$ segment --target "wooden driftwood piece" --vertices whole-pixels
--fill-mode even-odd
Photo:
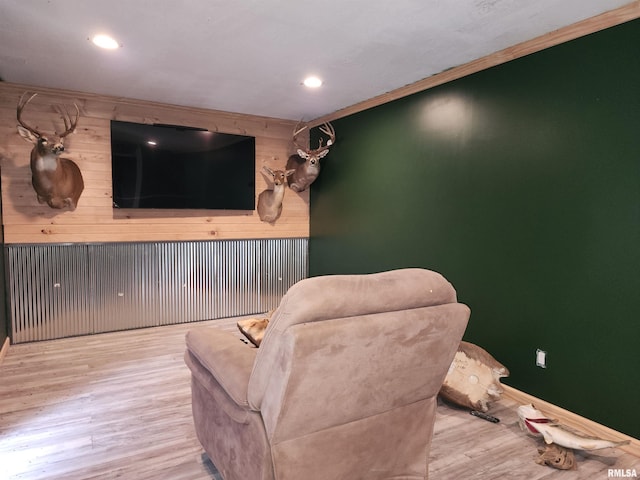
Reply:
[[[460,406],[483,412],[489,411],[489,403],[499,399],[502,392],[500,378],[509,376],[509,372],[507,368],[495,360],[487,351],[476,345],[462,340],[439,393],[443,399]]]
[[[237,323],[239,330],[258,348],[264,336],[265,331],[269,321],[267,318],[259,319],[252,318],[250,319],[239,320]]]
[[[536,463],[549,466],[557,469],[566,470],[575,470],[577,467],[575,456],[572,450],[555,444],[550,444],[538,449],[539,456],[536,460]]]
[[[252,318],[240,320],[237,323],[239,330],[258,348],[264,336],[269,320],[274,311],[272,310],[267,313],[265,318]]]

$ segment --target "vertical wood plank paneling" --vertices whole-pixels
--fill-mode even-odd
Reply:
[[[2,212],[6,244],[35,243],[69,243],[148,241],[164,241],[307,237],[309,230],[309,192],[299,194],[287,189],[281,218],[273,225],[261,222],[255,211],[199,210],[113,210],[112,205],[110,119],[144,123],[162,123],[200,127],[215,131],[256,136],[256,197],[263,190],[271,187],[261,173],[262,167],[283,168],[289,155],[294,151],[291,139],[294,122],[283,120],[101,96],[87,93],[47,89],[0,82],[0,158],[2,189]],[[75,211],[55,210],[39,204],[30,182],[29,155],[31,145],[18,136],[16,129],[16,107],[19,97],[27,90],[39,93],[23,115],[44,132],[59,130],[60,118],[51,105],[77,103],[81,112],[76,133],[67,138],[65,154],[80,166],[86,187]],[[211,178],[211,188],[224,179]]]

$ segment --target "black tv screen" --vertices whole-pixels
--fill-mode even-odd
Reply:
[[[255,137],[214,132],[203,129],[181,126],[140,124],[111,120],[112,183],[114,208],[169,209],[210,209],[255,210]]]

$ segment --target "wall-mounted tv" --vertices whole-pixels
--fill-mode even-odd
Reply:
[[[112,183],[114,208],[148,209],[210,209],[255,210],[255,137],[214,132],[198,128],[158,124],[150,125],[111,120]]]

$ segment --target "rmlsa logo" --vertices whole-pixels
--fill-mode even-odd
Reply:
[[[637,478],[637,474],[636,469],[608,469],[608,477],[611,478]]]

